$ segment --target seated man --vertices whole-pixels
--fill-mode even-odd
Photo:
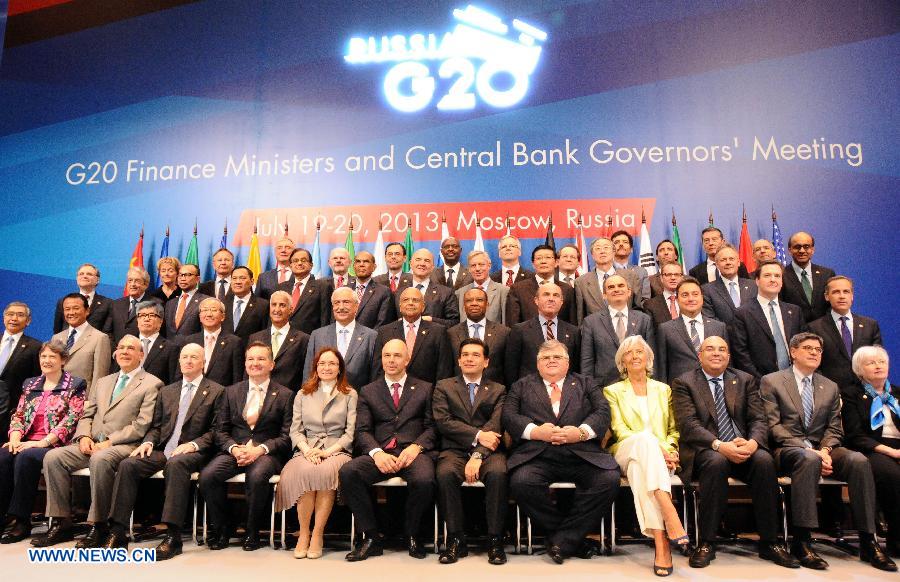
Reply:
[[[811,531],[818,526],[817,501],[820,477],[832,477],[848,483],[851,512],[860,540],[860,559],[881,570],[896,571],[898,567],[883,551],[875,538],[876,491],[869,461],[862,453],[842,447],[841,401],[838,386],[815,371],[821,365],[822,339],[814,333],[801,332],[790,339],[790,356],[794,364],[786,369],[762,377],[760,392],[765,407],[771,439],[775,447],[775,458],[781,473],[791,477],[791,517],[794,533],[791,551],[804,567],[819,570],[827,569],[828,563],[811,549]]]
[[[252,342],[246,350],[245,365],[248,379],[226,388],[219,409],[215,438],[220,453],[201,471],[199,485],[207,504],[209,519],[213,526],[207,541],[209,550],[221,550],[228,547],[231,535],[228,523],[227,480],[241,473],[246,473],[245,489],[247,501],[246,535],[241,545],[246,552],[260,549],[259,525],[263,523],[272,490],[269,481],[273,475],[279,474],[291,451],[290,431],[294,393],[289,389],[270,380],[270,376],[274,366],[271,347],[261,342]]]
[[[50,546],[73,539],[73,526],[71,518],[71,498],[72,472],[86,468],[90,469],[91,502],[88,519],[92,526],[87,536],[76,543],[78,548],[99,548],[108,536],[107,520],[109,513],[115,474],[120,463],[141,443],[151,424],[161,381],[139,367],[143,355],[141,344],[136,337],[126,333],[119,341],[114,355],[121,370],[97,380],[85,403],[84,412],[77,426],[72,444],[50,451],[44,458],[44,471],[47,483],[47,516],[54,518],[53,525],[47,533],[32,540],[32,545],[39,547]]]
[[[181,349],[179,360],[181,374],[183,379],[160,389],[152,424],[141,445],[120,463],[113,487],[109,523],[111,532],[103,547],[109,548],[128,547],[127,529],[137,498],[140,482],[159,471],[164,471],[165,483],[165,499],[161,520],[167,527],[165,538],[156,548],[156,560],[166,560],[182,553],[181,529],[190,499],[191,474],[201,470],[214,450],[214,431],[215,416],[224,387],[203,376],[204,350],[200,345],[191,343]]]
[[[486,343],[478,339],[468,337],[460,344],[458,362],[462,374],[439,381],[435,387],[432,408],[436,429],[443,439],[436,469],[439,499],[442,513],[447,524],[448,540],[446,548],[440,557],[440,563],[449,564],[468,554],[464,528],[465,520],[461,490],[462,481],[473,483],[480,480],[485,485],[485,511],[489,541],[488,562],[495,565],[507,563],[502,541],[508,502],[506,456],[498,447],[502,436],[501,415],[505,392],[504,386],[489,380],[484,376],[489,363],[490,353]]]
[[[365,535],[346,556],[347,561],[359,561],[384,553],[369,488],[375,483],[397,475],[407,482],[408,496],[405,510],[404,529],[409,556],[419,559],[425,558],[425,552],[416,537],[423,516],[432,503],[434,484],[434,450],[437,438],[432,418],[432,385],[407,374],[409,355],[406,344],[401,340],[394,339],[387,342],[381,350],[383,376],[360,389],[357,408],[356,443],[361,455],[343,465],[339,472],[341,487],[345,500],[355,517],[358,529]]]
[[[4,330],[0,339],[0,436],[6,443],[11,414],[16,410],[21,394],[24,381],[30,378],[42,375],[39,363],[39,354],[42,343],[38,340],[23,333],[31,322],[31,311],[27,304],[20,302],[10,302],[3,311]]]
[[[681,480],[686,483],[699,482],[700,543],[690,558],[690,567],[705,568],[716,556],[715,539],[728,499],[728,478],[733,475],[749,484],[757,529],[760,535],[759,556],[784,567],[797,568],[801,565],[778,541],[778,487],[774,460],[768,450],[768,427],[764,408],[758,392],[758,381],[751,375],[729,367],[730,356],[727,342],[719,336],[706,336],[699,353],[700,367],[676,378],[672,384],[673,404],[680,434]]]
[[[616,497],[619,488],[620,470],[615,460],[599,443],[610,426],[610,409],[601,389],[592,378],[569,372],[569,355],[565,345],[556,340],[550,340],[542,344],[537,356],[538,373],[521,378],[509,390],[503,407],[502,424],[513,437],[513,446],[508,459],[511,493],[528,516],[547,531],[548,556],[557,564],[562,564],[566,557],[583,552],[584,537],[597,525]],[[555,482],[574,482],[577,487],[574,502],[565,515],[548,494],[549,485]]]

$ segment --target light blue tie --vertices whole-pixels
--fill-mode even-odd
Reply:
[[[14,337],[9,337],[5,344],[0,352],[0,373],[3,372],[7,363],[10,358],[13,349],[14,341]]]
[[[739,294],[737,288],[736,282],[732,281],[729,284],[729,293],[732,301],[735,307],[740,307],[741,303]]]
[[[805,377],[802,381],[802,390],[801,399],[803,410],[804,420],[804,424],[807,430],[809,430],[813,414],[813,392],[810,377]]]
[[[189,408],[192,397],[193,384],[189,382],[184,385],[182,397],[179,404],[178,413],[176,419],[176,423],[171,436],[164,449],[164,453],[167,459],[171,457],[173,451],[177,448],[188,408]]]
[[[769,302],[769,318],[776,349],[776,356],[778,369],[781,370],[791,367],[791,363],[779,323],[778,316],[776,312],[776,303],[774,300]]]
[[[343,329],[339,331],[338,342],[338,347],[339,351],[344,358],[346,356],[347,344],[347,337],[348,329]]]
[[[240,319],[242,315],[242,307],[243,299],[236,299],[233,312],[233,323],[235,328],[236,328]]]
[[[112,403],[121,393],[125,388],[130,377],[126,374],[121,375],[117,384],[111,396],[110,403]]]
[[[478,384],[474,383],[468,383],[467,386],[468,388],[470,404],[474,406],[474,402],[476,395]]]
[[[473,323],[471,326],[473,330],[473,334],[472,337],[476,339],[482,339],[480,335],[480,329],[483,325],[479,323]]]

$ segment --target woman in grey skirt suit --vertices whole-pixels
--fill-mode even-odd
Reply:
[[[277,507],[279,511],[296,505],[300,527],[298,542],[294,554],[296,558],[319,558],[322,554],[324,530],[335,500],[339,468],[350,459],[356,421],[357,393],[347,382],[344,361],[336,347],[323,347],[315,356],[310,376],[295,399],[290,434],[295,453],[282,472],[277,491]],[[314,527],[310,530],[313,512],[315,516]]]

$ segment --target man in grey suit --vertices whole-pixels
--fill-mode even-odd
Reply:
[[[126,334],[118,343],[115,355],[120,371],[98,379],[85,405],[83,415],[77,426],[72,444],[50,451],[44,458],[44,471],[47,482],[47,515],[54,518],[53,525],[45,535],[34,538],[31,544],[37,547],[50,546],[73,539],[73,526],[71,518],[71,499],[72,472],[86,468],[90,469],[91,502],[88,519],[92,526],[87,536],[78,542],[77,548],[93,548],[101,545],[108,535],[107,523],[115,474],[120,463],[138,446],[150,427],[161,381],[140,368],[143,353],[141,344],[136,337]]]
[[[459,313],[464,313],[464,294],[470,289],[478,287],[486,292],[488,299],[486,314],[486,320],[506,324],[505,318],[508,296],[510,288],[491,279],[490,274],[491,261],[489,256],[486,252],[477,250],[469,253],[467,258],[468,268],[473,280],[471,283],[460,288],[455,292],[459,306]]]
[[[488,347],[490,354],[489,364],[484,374],[487,379],[503,384],[505,380],[505,354],[507,337],[510,329],[499,323],[487,320],[485,316],[487,305],[487,294],[483,289],[468,289],[464,295],[464,308],[465,318],[458,324],[447,330],[447,334],[451,349],[451,353],[458,354],[460,346],[465,339],[474,338],[482,340]],[[461,372],[457,361],[453,373],[458,376]]]
[[[109,338],[105,333],[95,328],[88,322],[89,310],[87,299],[79,293],[71,293],[62,298],[62,316],[68,327],[54,335],[51,339],[66,345],[70,355],[64,366],[65,370],[86,380],[89,395],[95,381],[107,375],[110,367],[111,353]]]
[[[676,292],[680,315],[677,319],[671,320],[659,326],[657,330],[656,362],[658,367],[655,373],[656,378],[671,385],[673,379],[699,367],[698,353],[702,343],[707,337],[718,336],[728,341],[725,323],[700,315],[705,300],[699,281],[691,277],[685,277],[676,288]]]
[[[189,343],[180,350],[179,363],[182,379],[160,389],[152,424],[141,445],[119,464],[112,492],[111,511],[109,518],[110,534],[103,545],[108,548],[129,547],[126,531],[137,498],[140,482],[159,471],[164,471],[165,483],[165,498],[161,520],[167,527],[165,538],[156,550],[156,561],[169,559],[182,552],[181,530],[190,499],[191,474],[200,471],[209,459],[214,449],[214,427],[216,414],[223,391],[222,386],[204,377],[204,349],[199,344]]]
[[[841,401],[838,386],[815,371],[821,363],[823,340],[815,334],[805,332],[794,335],[790,341],[790,355],[794,364],[789,368],[763,376],[759,392],[764,403],[771,438],[775,447],[775,458],[781,473],[791,477],[791,517],[794,533],[791,550],[805,568],[825,570],[829,564],[810,547],[811,533],[818,525],[816,502],[820,477],[833,477],[848,483],[851,512],[860,540],[860,559],[881,570],[896,571],[898,566],[882,551],[875,538],[876,494],[873,475],[867,458],[861,453],[842,447]]]
[[[579,324],[589,315],[607,308],[604,296],[603,283],[612,275],[619,274],[624,277],[630,289],[639,289],[640,282],[637,276],[631,271],[615,269],[613,265],[614,256],[613,243],[609,238],[601,237],[594,240],[590,247],[595,266],[595,270],[578,277],[575,282],[576,317]],[[632,307],[639,307],[636,297],[632,296],[631,303]]]
[[[312,371],[313,360],[317,352],[324,347],[337,348],[344,360],[347,380],[352,387],[359,388],[372,382],[379,373],[379,368],[374,363],[375,346],[378,334],[355,320],[359,304],[355,290],[348,287],[340,287],[333,292],[331,299],[334,323],[313,331],[310,337],[303,370],[303,379],[309,378]]]
[[[601,387],[614,383],[619,380],[621,376],[615,363],[615,354],[622,340],[627,336],[640,335],[651,346],[655,346],[655,339],[652,320],[648,315],[630,307],[632,292],[623,274],[615,274],[608,277],[605,282],[604,308],[585,318],[581,327],[581,341],[580,360],[583,373],[596,379]]]
[[[165,315],[166,337],[174,339],[178,336],[189,336],[200,332],[202,328],[199,317],[200,302],[209,297],[199,292],[198,287],[200,279],[199,266],[190,264],[183,264],[179,269],[177,283],[182,292],[178,299],[165,303]]]
[[[739,270],[740,262],[737,250],[730,243],[725,243],[716,254],[715,260],[719,275],[714,281],[702,285],[704,299],[703,316],[716,319],[728,325],[732,322],[735,312],[740,306],[756,297],[758,292],[755,282],[750,279],[739,277]]]

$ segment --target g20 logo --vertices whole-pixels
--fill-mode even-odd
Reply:
[[[344,59],[351,64],[394,63],[385,74],[383,84],[384,96],[391,107],[402,112],[416,112],[424,109],[437,99],[436,109],[449,111],[474,109],[480,100],[494,108],[507,108],[519,103],[528,92],[531,75],[537,66],[542,50],[540,44],[548,39],[546,32],[515,18],[511,27],[496,16],[469,4],[464,10],[454,9],[453,16],[457,22],[453,30],[440,35],[435,33],[351,38]],[[438,79],[447,80],[446,92],[438,96]]]

